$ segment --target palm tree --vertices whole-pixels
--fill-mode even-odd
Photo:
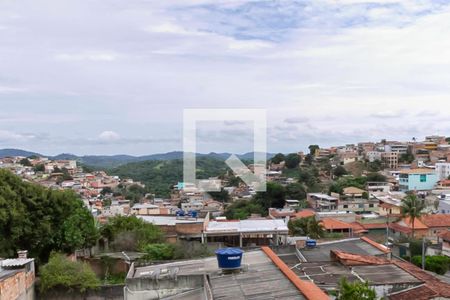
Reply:
[[[420,201],[415,194],[410,194],[412,195],[409,195],[403,200],[402,205],[402,216],[405,217],[409,217],[410,220],[412,225],[412,237],[414,240],[415,226],[415,220],[416,218],[420,218],[425,207],[424,201]]]

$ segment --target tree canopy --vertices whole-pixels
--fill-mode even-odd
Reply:
[[[361,282],[357,281],[353,282],[348,282],[344,277],[339,284],[339,292],[337,300],[376,300],[377,298],[375,290],[369,286],[368,282]]]
[[[425,204],[423,200],[418,199],[416,195],[412,194],[410,194],[402,201],[401,210],[403,216],[405,217],[409,217],[412,225],[412,237],[414,240],[415,228],[415,220],[416,218],[420,218],[425,208]]]
[[[269,160],[273,163],[276,164],[278,164],[285,160],[285,155],[281,153],[279,153],[277,154]]]
[[[101,228],[101,233],[103,237],[107,238],[111,241],[114,248],[121,251],[125,250],[132,251],[140,250],[148,244],[157,243],[161,242],[163,239],[163,234],[158,227],[150,223],[148,223],[135,216],[116,216],[109,219],[109,222]]]
[[[285,159],[285,166],[290,169],[298,168],[300,162],[300,158],[298,154],[296,153],[291,153],[287,155]]]
[[[38,185],[26,182],[6,170],[0,170],[0,256],[5,257],[15,256],[16,251],[20,249],[28,249],[31,256],[47,262],[50,251],[56,251],[70,252],[83,247],[89,247],[94,245],[98,236],[93,217],[75,193],[71,191],[59,191],[48,189]]]

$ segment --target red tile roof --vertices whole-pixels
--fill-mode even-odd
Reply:
[[[361,223],[357,222],[353,222],[349,224],[353,227],[352,228],[353,232],[356,233],[367,233],[368,231]]]
[[[431,227],[450,227],[450,215],[446,214],[437,214],[433,215],[422,215],[421,220],[426,226]]]
[[[438,234],[438,236],[446,241],[450,241],[450,230],[446,230],[441,232]]]
[[[330,230],[334,230],[351,229],[352,227],[352,225],[348,223],[341,221],[337,219],[329,218],[325,218],[320,221],[325,229]]]
[[[439,295],[426,285],[420,285],[420,286],[409,289],[392,294],[389,297],[390,300],[412,300],[410,299],[419,300],[427,300],[435,297]]]
[[[295,217],[298,218],[303,218],[315,216],[316,213],[313,210],[307,209],[300,211],[295,214]]]
[[[336,258],[343,264],[347,266],[364,265],[384,265],[392,263],[386,259],[373,256],[365,255],[361,255],[349,253],[337,250],[331,250],[331,256]]]
[[[431,274],[408,262],[394,260],[393,263],[404,270],[425,283],[426,287],[431,290],[440,297],[446,297],[450,298],[450,284],[445,283],[441,281],[435,276]],[[423,299],[429,299],[437,295],[431,295],[427,298],[416,298],[414,293],[414,300]],[[406,298],[393,298],[396,299],[408,299]]]
[[[389,248],[372,240],[367,237],[361,237],[361,241],[362,240],[369,244],[385,253],[389,253],[392,251]]]
[[[272,261],[283,273],[297,288],[308,300],[330,300],[329,296],[316,285],[313,282],[301,280],[273,251],[268,247],[261,247],[262,250]]]
[[[410,218],[408,217],[406,217],[404,218],[398,222],[397,223],[398,225],[412,229],[412,223]],[[428,228],[419,218],[415,218],[414,221],[414,229],[428,229]],[[404,223],[405,225],[401,224]]]
[[[365,229],[385,229],[387,225],[385,224],[387,223],[371,223],[369,224],[362,224]]]

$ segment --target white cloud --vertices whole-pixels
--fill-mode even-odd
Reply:
[[[86,53],[70,53],[72,54],[67,53],[57,54],[55,57],[56,60],[63,61],[113,61],[117,59],[118,58],[118,54],[110,52],[88,52]]]
[[[103,131],[103,132],[99,134],[98,138],[100,141],[107,142],[114,142],[120,140],[121,138],[119,134],[113,131]]]
[[[388,110],[386,111],[382,111],[376,112],[371,114],[372,117],[377,118],[383,118],[381,119],[388,118],[397,118],[401,116],[401,114],[400,112],[396,112]]]
[[[11,143],[20,142],[24,142],[32,140],[36,138],[36,136],[32,134],[22,133],[18,133],[6,130],[0,130],[0,143],[11,142]]]

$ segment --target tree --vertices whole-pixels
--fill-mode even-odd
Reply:
[[[287,168],[292,169],[296,168],[298,167],[300,162],[300,158],[298,154],[296,153],[291,153],[287,155],[285,159],[285,164]]]
[[[314,168],[304,168],[302,167],[299,171],[299,181],[303,183],[308,187],[312,187],[314,184],[318,182],[318,174],[312,169]]]
[[[316,150],[320,149],[319,145],[310,145],[308,148],[310,152],[310,155],[315,156]]]
[[[445,256],[426,256],[425,261],[425,269],[431,271],[440,275],[445,275],[449,269],[450,259],[449,257]],[[422,266],[422,255],[412,256],[412,263],[420,267]]]
[[[151,260],[170,260],[174,258],[175,246],[172,244],[163,243],[159,243],[157,244],[149,244],[143,247],[142,251],[145,253],[144,258],[144,259]]]
[[[94,289],[100,287],[100,281],[87,263],[77,262],[71,261],[62,254],[58,253],[53,253],[50,258],[49,262],[41,268],[40,275],[40,290],[44,293],[52,289],[58,287],[77,291],[82,293],[89,289]]]
[[[209,194],[214,200],[224,203],[228,202],[230,199],[229,192],[222,188],[221,191],[217,192],[208,192]]]
[[[285,155],[281,153],[276,154],[274,157],[272,157],[270,161],[272,162],[270,163],[278,164],[282,162],[283,161],[285,161]]]
[[[401,206],[402,212],[402,216],[405,217],[409,217],[412,227],[412,237],[414,240],[415,228],[415,220],[416,218],[420,218],[425,207],[424,201],[418,199],[416,195],[412,194],[406,197],[403,201]]]
[[[114,242],[113,245],[118,251],[124,250],[135,251],[140,249],[148,244],[161,242],[163,238],[163,235],[160,229],[156,226],[150,223],[148,223],[134,216],[116,216],[109,219],[109,222],[101,228],[101,232],[102,236]]]
[[[373,172],[374,173],[370,173],[366,176],[367,178],[367,182],[386,182],[386,177],[383,175],[379,173]]]
[[[266,186],[267,189],[266,192],[259,192],[254,196],[254,200],[266,211],[272,207],[276,208],[280,208],[284,207],[285,203],[285,199],[286,193],[285,189],[282,185],[272,182],[268,182]]]
[[[107,186],[108,187],[104,187],[101,191],[100,193],[101,195],[112,194],[113,192],[113,191],[111,187]]]
[[[334,176],[339,177],[340,177],[347,174],[347,170],[342,166],[337,166],[334,170],[333,172]]]
[[[34,170],[34,172],[45,172],[45,165],[43,164],[38,164],[33,168]]]
[[[304,186],[300,183],[292,183],[286,186],[286,197],[290,199],[301,200],[305,199],[306,197],[306,191]]]
[[[32,165],[29,159],[25,158],[21,159],[19,162],[21,165],[29,167],[32,166]]]
[[[26,182],[6,170],[0,170],[0,257],[13,257],[18,249],[29,249],[31,256],[37,258],[37,262],[46,262],[51,251],[69,251],[82,247],[88,247],[95,244],[96,231],[92,225],[94,219],[77,194],[70,190],[62,191],[51,190],[38,185]]]
[[[240,200],[233,203],[226,208],[225,215],[228,219],[235,219],[239,220],[246,219],[252,214],[258,214],[263,215],[267,214],[266,210],[258,203],[253,199],[251,200]]]
[[[316,239],[324,236],[325,232],[321,224],[313,217],[309,217],[305,218],[299,218],[293,219],[288,222],[288,226],[290,234],[296,236],[296,235],[305,236]]]
[[[340,280],[339,286],[339,291],[338,295],[336,299],[339,300],[376,300],[376,293],[374,289],[369,286],[368,282],[363,283],[358,281],[352,282],[348,282],[345,277]]]
[[[62,226],[62,233],[60,249],[70,253],[78,249],[91,247],[95,245],[99,237],[99,232],[96,226],[95,221],[91,214],[86,208],[80,208],[75,210],[73,214],[65,220]]]

